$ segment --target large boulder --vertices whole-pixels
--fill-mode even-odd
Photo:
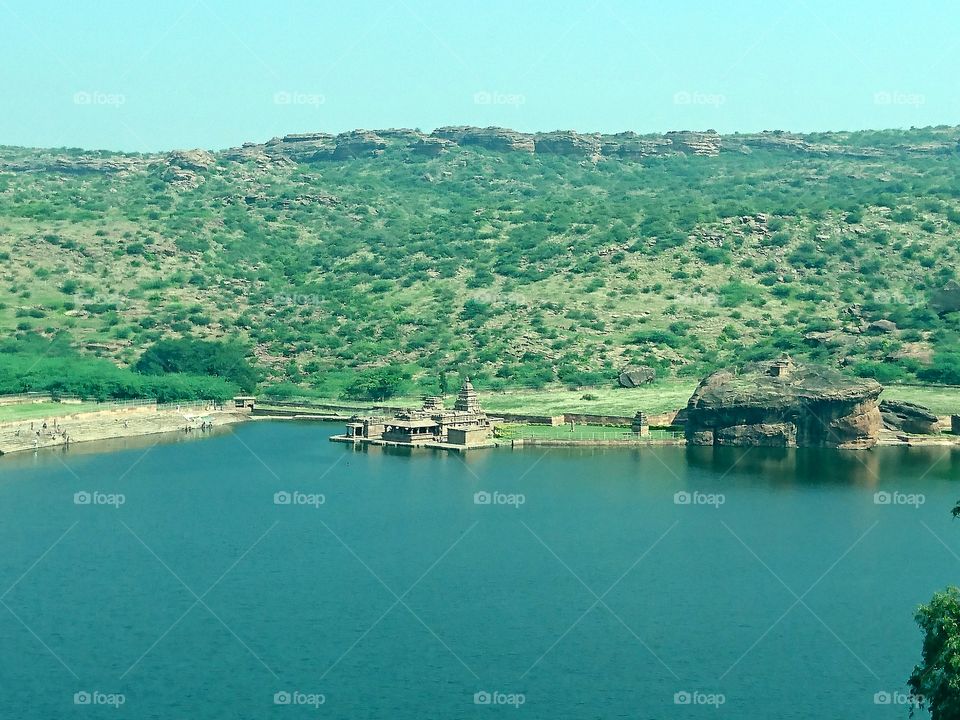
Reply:
[[[654,368],[646,366],[642,366],[634,368],[628,368],[621,372],[618,378],[618,382],[621,387],[632,388],[651,383],[656,378],[656,372]]]
[[[932,293],[930,304],[931,308],[941,315],[960,310],[960,284],[955,280],[951,279],[941,288]]]
[[[936,434],[940,432],[938,416],[927,408],[913,403],[898,401],[882,400],[879,405],[884,427],[891,430],[914,434]]]
[[[887,319],[880,319],[869,324],[868,329],[875,332],[882,333],[893,333],[897,331],[897,326],[894,322]]]
[[[689,401],[685,415],[685,432],[689,445],[712,445],[866,448],[876,444],[883,423],[876,401],[883,388],[874,380],[849,377],[831,368],[809,365],[795,365],[788,357],[772,362],[750,364],[739,370],[720,370],[703,379]]]

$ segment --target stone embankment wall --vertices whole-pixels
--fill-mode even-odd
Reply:
[[[247,414],[227,410],[221,411],[158,409],[154,406],[138,406],[100,411],[52,416],[42,419],[14,421],[0,424],[0,455],[91,441],[147,435],[169,432],[183,431],[187,428],[198,429],[201,422],[207,422],[216,427],[249,419]]]

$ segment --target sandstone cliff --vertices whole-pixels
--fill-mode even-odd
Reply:
[[[694,445],[714,445],[865,448],[876,444],[882,424],[880,412],[876,401],[883,388],[875,380],[851,378],[829,368],[797,365],[785,358],[778,361],[751,364],[738,371],[724,370],[713,373],[702,381],[687,404],[685,430],[688,442]]]

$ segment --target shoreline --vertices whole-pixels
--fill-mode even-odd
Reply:
[[[344,412],[321,411],[317,408],[292,407],[256,410],[252,413],[233,409],[215,409],[214,405],[185,407],[178,409],[162,408],[148,405],[88,411],[52,413],[42,418],[13,420],[0,423],[0,456],[101,441],[179,433],[184,434],[250,421],[281,420],[338,423],[350,419]],[[383,441],[357,440],[336,433],[328,440],[344,444],[426,448],[462,452],[478,449],[535,447],[552,448],[572,447],[627,448],[688,445],[685,438],[599,438],[588,439],[537,437],[515,438],[495,438],[488,442],[467,446],[454,446],[441,443],[426,443],[415,445]],[[960,436],[947,432],[934,435],[909,435],[888,430],[883,432],[874,447],[899,447],[912,448],[960,446]]]
[[[43,418],[8,421],[0,424],[0,457],[7,455],[93,442],[179,432],[186,434],[246,421],[250,419],[247,413],[230,410],[184,408],[180,409],[159,409],[154,406],[146,406],[77,413],[53,413]]]

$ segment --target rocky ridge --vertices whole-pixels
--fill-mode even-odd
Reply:
[[[575,132],[571,130],[527,133],[501,127],[443,126],[430,133],[408,128],[373,130],[358,129],[336,134],[321,132],[289,134],[260,143],[250,143],[213,153],[203,150],[183,150],[154,154],[127,154],[96,151],[77,153],[42,151],[29,161],[0,159],[0,171],[70,174],[120,174],[142,170],[159,162],[164,166],[163,178],[174,184],[193,185],[203,181],[198,175],[212,170],[218,161],[252,163],[262,168],[296,164],[378,157],[388,150],[408,153],[412,157],[435,157],[459,148],[480,148],[494,152],[579,157],[592,162],[614,159],[627,161],[666,156],[714,157],[722,153],[751,153],[758,150],[784,151],[800,155],[882,158],[890,149],[848,146],[838,142],[821,142],[807,136],[780,131],[720,136],[715,130],[681,131],[643,135],[630,131],[612,134]],[[952,133],[944,132],[942,140],[916,145],[898,145],[895,150],[916,155],[942,154],[960,151],[957,139]],[[845,140],[845,133],[836,133],[836,140]]]

